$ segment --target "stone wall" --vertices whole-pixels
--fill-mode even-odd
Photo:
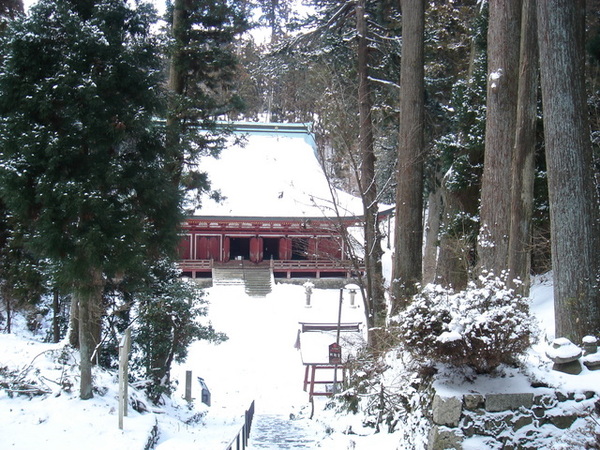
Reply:
[[[570,427],[580,415],[588,415],[598,401],[598,393],[591,391],[579,394],[557,391],[547,388],[535,388],[532,392],[500,394],[494,393],[485,394],[473,392],[459,396],[444,396],[434,392],[431,413],[432,426],[429,435],[428,450],[461,449],[463,440],[471,437],[480,436],[489,438],[491,444],[490,448],[501,448],[506,450],[519,449],[537,449],[535,442],[537,437],[544,436]]]

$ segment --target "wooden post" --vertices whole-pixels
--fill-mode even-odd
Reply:
[[[185,399],[188,403],[192,401],[192,385],[191,387],[192,379],[192,371],[188,370],[187,372],[186,370]]]
[[[127,406],[128,408],[128,356],[130,351],[131,341],[131,329],[127,328],[119,346],[119,394],[118,398],[119,402],[119,429],[123,430],[123,417],[128,415]]]

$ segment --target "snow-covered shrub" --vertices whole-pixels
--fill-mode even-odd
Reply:
[[[470,282],[466,290],[457,292],[435,285],[427,285],[420,293],[415,296],[412,302],[399,316],[399,327],[400,337],[407,350],[419,359],[447,363],[457,366],[469,366],[479,373],[489,373],[503,363],[511,364],[529,348],[534,326],[533,319],[529,316],[528,300],[508,289],[502,279],[489,276],[480,278],[479,285]]]

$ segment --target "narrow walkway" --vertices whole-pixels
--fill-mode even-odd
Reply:
[[[291,419],[283,415],[264,414],[255,416],[252,426],[248,445],[248,449],[270,449],[274,450],[281,449],[292,449],[317,448],[317,433],[312,429],[313,423],[308,419]]]

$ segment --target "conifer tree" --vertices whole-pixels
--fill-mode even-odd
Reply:
[[[226,134],[216,119],[230,118],[243,109],[243,103],[236,91],[238,64],[233,44],[236,37],[248,28],[244,4],[222,0],[213,1],[201,0],[174,0],[167,18],[170,24],[169,69],[169,109],[167,119],[167,146],[170,152],[169,168],[175,184],[180,184],[189,189],[207,189],[206,177],[190,169],[199,154],[218,154],[223,145]]]
[[[8,21],[14,19],[17,15],[22,14],[24,10],[23,1],[21,0],[0,0],[0,32],[3,32],[6,27]]]
[[[551,226],[552,252],[552,265],[554,276],[554,299],[556,335],[568,337],[575,342],[580,342],[585,335],[596,335],[600,327],[600,292],[598,288],[600,273],[600,244],[598,194],[594,179],[592,146],[590,141],[585,88],[585,1],[555,0],[551,1],[537,1],[538,27],[538,41],[540,53],[540,82],[542,90],[544,130]]]
[[[83,400],[92,397],[91,364],[98,336],[93,330],[98,328],[105,281],[135,271],[146,261],[175,247],[180,201],[179,191],[167,175],[164,141],[154,119],[162,114],[160,59],[157,46],[149,30],[155,18],[152,7],[140,3],[134,10],[121,0],[40,0],[27,18],[16,21],[7,33],[3,48],[3,65],[0,71],[0,193],[10,215],[24,231],[24,244],[39,256],[55,263],[61,283],[72,291],[78,312],[81,376],[80,395]]]

